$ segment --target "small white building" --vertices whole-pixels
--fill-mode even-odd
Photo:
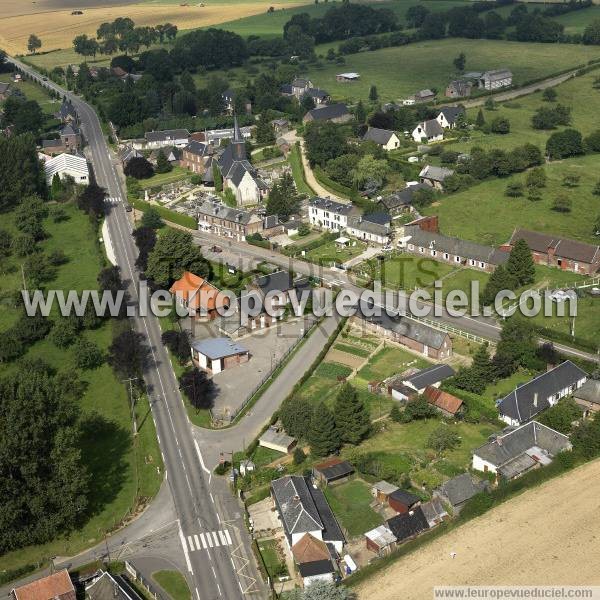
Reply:
[[[219,373],[224,370],[243,363],[248,362],[250,356],[248,349],[226,337],[210,338],[193,342],[191,346],[192,358],[197,365],[202,369],[214,374]]]
[[[76,184],[83,185],[89,184],[89,170],[87,160],[82,156],[78,154],[71,154],[63,153],[47,161],[44,165],[45,176],[47,184],[50,186],[54,177],[57,173],[61,180],[68,176],[72,177]]]
[[[484,72],[479,78],[478,83],[479,88],[487,90],[493,90],[505,87],[512,86],[513,76],[511,71],[507,69],[499,69]]]
[[[341,82],[352,82],[357,81],[360,79],[360,75],[358,73],[354,72],[344,72],[346,73],[341,73],[336,75],[336,81]]]
[[[332,231],[341,231],[346,229],[348,225],[348,219],[353,211],[353,205],[350,203],[342,203],[334,201],[328,198],[315,197],[310,201],[308,212],[311,225]]]
[[[381,245],[385,245],[390,241],[391,231],[391,218],[386,213],[373,213],[359,216],[349,216],[347,230],[348,234],[361,240]]]
[[[432,119],[418,123],[412,133],[413,140],[418,143],[426,142],[429,143],[443,140],[444,136],[444,131],[439,122],[435,119]]]
[[[377,144],[387,151],[397,149],[400,145],[400,139],[394,131],[379,128],[369,127],[363,137],[363,141],[371,141]]]

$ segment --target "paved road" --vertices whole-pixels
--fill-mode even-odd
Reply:
[[[161,341],[161,333],[158,320],[152,316],[132,316],[132,326],[145,337],[150,350],[149,364],[144,374],[168,481],[178,521],[179,552],[184,558],[187,576],[195,600],[207,600],[244,598],[245,593],[255,593],[262,596],[265,591],[259,583],[247,535],[239,509],[221,478],[213,478],[204,464],[197,442],[194,437],[170,362]],[[78,114],[87,143],[97,183],[107,190],[108,197],[120,199],[117,203],[108,205],[108,228],[115,254],[132,300],[139,305],[135,262],[137,251],[131,235],[131,227],[122,201],[126,196],[117,175],[95,110],[85,102],[50,81],[45,81],[34,70],[14,59],[9,59],[12,63],[50,89],[71,98]]]

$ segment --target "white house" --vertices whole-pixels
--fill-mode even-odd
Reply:
[[[391,230],[391,219],[389,215],[385,213],[373,213],[357,216],[352,215],[348,217],[348,225],[347,230],[348,234],[361,240],[378,244],[383,245],[387,244],[390,240]]]
[[[511,71],[507,69],[499,69],[484,72],[480,77],[478,81],[478,86],[483,89],[488,90],[493,90],[512,85],[513,75]]]
[[[47,161],[44,165],[45,176],[47,184],[51,185],[53,178],[57,173],[62,180],[67,176],[72,177],[76,184],[85,185],[89,184],[89,171],[86,158],[78,154],[71,154],[63,153]]]
[[[352,203],[341,203],[329,199],[318,197],[314,197],[309,204],[309,220],[312,225],[332,231],[338,231],[345,230],[348,225],[348,218],[354,209]]]
[[[439,122],[435,119],[431,119],[420,123],[416,126],[412,133],[413,140],[418,143],[422,143],[423,141],[434,142],[443,140],[444,135],[444,131]]]
[[[437,115],[436,119],[443,129],[451,129],[456,127],[457,122],[461,116],[465,114],[464,107],[460,106],[449,106],[441,109],[439,114]]]
[[[400,145],[400,139],[394,131],[371,127],[370,126],[363,136],[363,141],[371,141],[377,144],[387,151],[397,149]]]
[[[186,129],[173,129],[175,130],[154,131],[145,133],[145,145],[146,149],[156,149],[170,146],[174,146],[178,148],[183,148],[189,144],[190,136],[190,132]]]

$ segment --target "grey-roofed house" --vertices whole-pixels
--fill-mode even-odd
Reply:
[[[342,103],[333,104],[322,106],[311,110],[306,113],[303,118],[303,122],[305,123],[313,121],[329,121],[337,123],[347,122],[353,118],[352,114],[348,110],[346,104]]]
[[[296,445],[296,439],[288,435],[282,427],[277,425],[271,426],[259,437],[259,445],[285,454],[289,453]]]
[[[435,98],[435,93],[430,89],[421,90],[414,94],[414,102],[421,103],[433,101]]]
[[[192,352],[192,358],[199,368],[215,374],[219,373],[224,370],[243,363],[248,362],[250,357],[249,350],[242,345],[226,337],[221,337],[217,338],[209,338],[192,342],[191,346]]]
[[[288,270],[280,270],[272,273],[255,278],[249,287],[258,291],[263,297],[272,292],[279,292],[286,293],[293,288],[293,276]]]
[[[451,505],[456,515],[468,500],[477,494],[489,489],[487,481],[482,481],[474,482],[469,473],[464,473],[446,481],[442,486],[434,490],[433,496]]]
[[[133,590],[131,586],[122,576],[110,574],[108,571],[98,571],[92,580],[85,585],[85,596],[90,600],[141,600],[141,597]]]
[[[586,382],[588,374],[569,360],[568,360],[521,385],[497,402],[497,406],[499,413],[499,418],[510,425],[517,426],[527,422],[544,410],[554,405],[562,398],[572,394]]]
[[[427,520],[423,512],[420,507],[416,507],[415,509],[405,513],[399,514],[385,521],[388,528],[396,538],[397,542],[401,543],[415,537],[429,528]]]
[[[393,215],[411,211],[414,194],[419,190],[431,190],[431,186],[424,183],[417,183],[395,192],[381,198],[378,202],[386,211]]]
[[[400,145],[400,139],[394,131],[372,127],[369,127],[363,136],[362,141],[372,141],[386,150],[392,150],[398,148]]]
[[[118,155],[124,168],[128,164],[131,159],[136,158],[143,157],[143,154],[138,150],[134,148],[130,145],[126,145],[119,151]]]
[[[406,316],[395,313],[389,314],[385,309],[381,309],[378,314],[370,315],[372,311],[368,305],[360,304],[357,313],[353,318],[362,321],[366,327],[378,335],[386,337],[406,346],[426,356],[440,360],[448,358],[452,355],[452,342],[447,332],[439,330]]]
[[[208,161],[212,154],[212,149],[210,145],[206,143],[192,139],[188,145],[183,148],[181,166],[189,169],[194,173],[202,174],[206,171]]]
[[[55,117],[64,123],[71,122],[78,123],[78,118],[77,113],[71,101],[64,97],[59,110],[56,114]]]
[[[585,417],[594,412],[600,411],[600,380],[596,379],[588,379],[582,386],[573,393],[573,398],[577,404],[583,408]]]
[[[454,170],[444,167],[440,167],[432,165],[426,165],[419,174],[420,182],[426,184],[435,189],[443,190],[443,183],[447,177],[454,175]],[[440,128],[442,127],[435,121]]]
[[[492,70],[482,73],[478,81],[478,86],[483,89],[488,90],[493,90],[512,85],[513,75],[509,69],[498,69],[496,70]]]
[[[499,265],[506,263],[510,253],[490,246],[486,246],[470,241],[448,236],[435,232],[423,230],[417,225],[409,225],[404,226],[404,235],[402,239],[402,245],[405,250],[411,253],[428,257],[441,262],[446,262],[458,266],[465,266],[487,272],[491,272]]]
[[[408,377],[403,380],[404,384],[419,393],[423,393],[428,386],[439,387],[439,386],[443,380],[453,376],[455,372],[453,368],[446,364],[436,364],[421,370],[413,375]]]
[[[334,231],[340,231],[347,228],[349,216],[355,212],[354,206],[351,202],[343,203],[334,201],[328,198],[315,197],[309,201],[308,215],[311,225]]]
[[[145,133],[146,147],[148,149],[162,148],[169,146],[174,146],[182,148],[188,145],[190,138],[190,132],[186,129],[171,129],[173,130],[153,131]]]
[[[322,491],[312,486],[306,478],[296,475],[288,475],[272,481],[271,486],[271,491],[290,549],[307,534],[332,545],[338,553],[342,552],[345,539],[337,521]]]
[[[472,468],[479,471],[495,473],[507,480],[513,479],[523,474],[531,469],[549,464],[558,453],[569,450],[573,447],[568,437],[553,429],[536,421],[531,421],[526,424],[498,435],[491,441],[481,446],[473,451]]]
[[[443,504],[438,497],[433,499],[420,505],[421,508],[430,528],[432,528],[441,523],[445,518],[449,516]]]
[[[235,239],[239,241],[244,241],[246,236],[262,231],[263,225],[263,219],[258,215],[243,209],[230,207],[222,203],[216,199],[208,199],[197,209],[198,219],[198,229],[221,236]]]
[[[348,234],[361,240],[374,243],[381,245],[387,244],[390,240],[391,233],[390,220],[386,223],[382,223],[369,219],[367,215],[349,215],[347,223],[347,230]]]
[[[460,118],[465,115],[465,110],[463,106],[450,106],[441,108],[436,118],[438,122],[444,129],[449,128],[451,129],[456,127],[456,125]]]
[[[417,124],[412,133],[413,140],[418,143],[427,142],[434,142],[443,140],[444,133],[444,129],[436,119],[430,119]]]

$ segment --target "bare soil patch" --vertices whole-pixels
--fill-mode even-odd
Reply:
[[[326,360],[336,362],[347,366],[353,369],[360,367],[366,359],[340,350],[335,349],[331,349],[326,356]]]

